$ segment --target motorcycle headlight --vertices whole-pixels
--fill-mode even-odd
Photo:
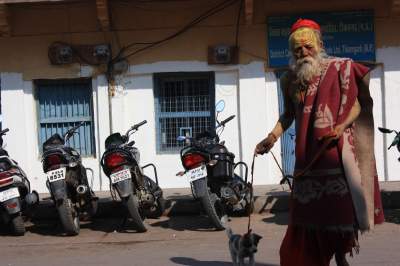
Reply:
[[[69,167],[76,167],[77,165],[77,163],[75,162],[70,162],[69,165]]]

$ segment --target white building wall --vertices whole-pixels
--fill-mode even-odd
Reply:
[[[400,121],[399,117],[400,109],[399,105],[400,97],[400,47],[388,47],[380,49],[376,50],[377,57],[377,61],[383,63],[384,75],[383,80],[382,96],[384,100],[384,104],[382,112],[383,118],[381,126],[400,131]],[[384,154],[386,158],[387,180],[393,181],[400,180],[400,164],[397,159],[400,155],[396,148],[392,147],[390,150],[386,150],[395,136],[393,132],[391,135],[385,134],[383,136],[383,142],[386,146]],[[376,136],[378,134],[383,135],[379,132],[376,132]]]
[[[385,170],[385,159],[384,161],[386,150],[387,150],[383,142],[384,138],[383,134],[377,128],[383,125],[384,117],[384,104],[382,100],[382,95],[384,87],[383,84],[383,66],[377,66],[370,74],[370,93],[373,100],[373,108],[374,124],[375,138],[374,138],[376,165],[377,166],[378,178],[380,181],[384,181],[386,177]]]
[[[176,173],[182,170],[179,154],[156,154],[156,140],[153,83],[153,73],[168,72],[180,72],[215,71],[216,101],[223,99],[227,105],[220,115],[221,120],[231,115],[236,115],[235,119],[228,123],[221,137],[225,141],[229,150],[235,153],[236,161],[243,160],[250,167],[255,146],[274,126],[278,118],[277,83],[275,75],[271,72],[265,73],[263,62],[254,62],[248,65],[230,66],[211,66],[204,62],[192,62],[163,62],[133,66],[127,74],[117,78],[116,96],[111,100],[111,124],[107,80],[102,76],[93,79],[94,130],[96,143],[96,153],[94,157],[83,158],[84,165],[94,170],[93,186],[94,190],[107,190],[109,186],[108,178],[103,174],[99,162],[104,150],[104,141],[111,132],[125,132],[130,126],[143,120],[148,122],[133,136],[141,153],[141,164],[154,163],[157,167],[160,184],[163,188],[180,187],[188,187],[189,184],[185,177],[176,177]],[[23,81],[22,75],[17,73],[1,73],[3,127],[9,127],[10,131],[4,139],[11,157],[15,159],[27,173],[32,183],[32,188],[42,192],[47,192],[44,175],[42,169],[38,144],[37,104],[34,95],[33,81]],[[397,100],[400,99],[400,74],[397,66],[400,61],[400,48],[385,48],[377,50],[377,61],[384,64],[372,72],[371,87],[371,94],[374,100],[375,127],[385,126],[396,130],[400,129],[400,121],[397,116],[399,109]],[[389,151],[383,146],[390,143],[394,135],[385,136],[376,130],[375,149],[379,176],[380,180],[400,180],[400,165],[397,160],[399,154],[394,148]],[[255,158],[254,184],[276,184],[280,181],[281,175],[270,154]],[[278,141],[272,151],[280,159],[280,145]],[[151,169],[145,170],[149,176],[153,176]],[[385,177],[385,164],[387,168]]]
[[[15,73],[1,73],[3,128],[9,127],[10,131],[4,139],[5,148],[9,153],[10,157],[17,161],[21,167],[26,173],[31,183],[31,188],[40,192],[48,192],[45,184],[46,180],[42,170],[41,157],[39,150],[39,144],[37,110],[37,103],[34,96],[34,89],[32,81],[24,81],[21,74]],[[94,124],[96,143],[96,154],[92,157],[83,158],[83,163],[87,168],[91,168],[94,174],[92,179],[91,171],[88,173],[89,183],[93,185],[93,189],[98,190],[103,189],[107,189],[107,183],[104,181],[105,177],[100,172],[100,167],[99,160],[102,150],[98,150],[100,141],[104,142],[105,137],[109,135],[108,116],[108,100],[106,83],[99,78],[100,82],[93,82],[94,86],[93,94],[94,112]],[[100,99],[102,108],[97,108]],[[101,120],[101,126],[98,125]]]
[[[124,131],[132,125],[146,119],[148,124],[140,128],[135,136],[136,146],[141,150],[141,161],[142,165],[152,162],[157,166],[160,185],[165,188],[172,187],[188,187],[189,184],[185,177],[177,177],[176,173],[182,170],[179,153],[167,154],[156,154],[156,138],[153,84],[153,73],[188,71],[192,72],[215,71],[215,101],[225,100],[225,109],[220,115],[220,120],[235,114],[235,119],[228,123],[220,139],[225,140],[227,148],[236,155],[236,161],[242,160],[250,166],[253,152],[255,145],[265,134],[265,130],[259,128],[263,124],[260,119],[253,119],[260,116],[260,111],[256,107],[265,106],[264,102],[266,98],[265,87],[265,76],[262,63],[256,63],[238,68],[234,66],[220,67],[210,66],[205,63],[195,62],[163,62],[152,64],[135,66],[129,77],[125,78],[123,94],[124,98]],[[267,168],[264,163],[258,163],[254,183],[265,184],[269,181],[265,179]],[[251,106],[255,107],[256,112],[250,121],[245,121],[248,119],[245,111],[239,111],[241,107],[246,109]],[[253,76],[246,76],[247,83],[242,84],[238,81],[244,79],[241,75],[247,68],[249,72],[257,70]],[[243,91],[251,92],[253,99],[246,99],[245,103],[239,102],[239,96],[243,97]],[[258,131],[260,137],[256,138],[250,135]],[[263,107],[264,117],[266,117],[267,108]],[[145,172],[152,176],[150,169]],[[236,173],[241,173],[239,168]],[[252,147],[244,147],[249,144]],[[244,140],[245,137],[250,141]]]

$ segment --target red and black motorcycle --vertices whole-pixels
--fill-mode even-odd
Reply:
[[[109,136],[105,141],[105,146],[106,150],[103,155],[101,161],[101,165],[105,174],[110,178],[110,191],[113,187],[117,192],[123,203],[126,207],[129,215],[137,231],[142,232],[148,231],[144,221],[146,217],[151,218],[157,218],[162,215],[165,207],[165,203],[162,191],[158,184],[158,178],[155,165],[151,163],[141,167],[140,164],[140,154],[138,149],[134,147],[135,141],[129,141],[131,135],[137,131],[140,127],[148,122],[145,120],[133,126],[123,135],[119,133],[115,133]],[[154,172],[155,182],[143,173],[143,168],[152,167]]]
[[[47,178],[46,183],[58,212],[60,220],[67,235],[78,235],[80,230],[80,217],[92,217],[97,213],[98,199],[89,185],[87,177],[87,170],[92,170],[83,166],[81,157],[78,151],[68,146],[68,140],[75,134],[77,129],[84,124],[83,122],[66,131],[62,138],[58,133],[53,135],[47,140],[43,144],[42,166]]]
[[[216,229],[220,230],[224,229],[230,213],[247,214],[252,210],[252,203],[250,191],[251,187],[247,180],[248,166],[243,162],[234,162],[235,155],[227,149],[224,141],[220,141],[219,137],[224,129],[225,125],[236,116],[233,115],[222,121],[218,121],[218,113],[222,112],[225,105],[223,101],[219,101],[216,106],[216,118],[217,126],[210,132],[204,132],[193,138],[186,136],[179,136],[178,141],[185,141],[187,145],[180,152],[182,164],[186,170],[177,174],[181,176],[186,174],[190,182],[193,196],[201,201],[203,207]],[[241,164],[245,169],[245,179],[234,173],[235,168]]]
[[[3,136],[9,131],[8,127],[0,132],[0,220],[5,224],[10,226],[14,234],[20,236],[25,234],[25,228],[24,221],[22,216],[27,209],[39,201],[39,194],[35,191],[30,192],[30,183],[25,173],[18,164],[17,162],[10,158],[7,151],[3,149]]]

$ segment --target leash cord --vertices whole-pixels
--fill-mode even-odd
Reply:
[[[251,216],[253,209],[253,184],[254,170],[254,166],[256,154],[254,154],[253,157],[251,167],[251,175],[250,192],[250,210],[248,216],[248,233],[250,233],[251,229],[250,230],[251,222]]]
[[[281,186],[282,185],[286,182],[288,185],[290,190],[292,190],[292,186],[288,177],[285,175],[283,170],[278,161],[276,157],[272,151],[271,149],[270,152],[272,155],[274,160],[280,171],[282,175],[282,180],[280,182]]]

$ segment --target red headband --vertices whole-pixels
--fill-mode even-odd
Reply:
[[[299,19],[292,25],[290,33],[291,34],[298,29],[302,27],[306,27],[314,29],[320,31],[321,29],[320,27],[315,21],[307,19]]]

